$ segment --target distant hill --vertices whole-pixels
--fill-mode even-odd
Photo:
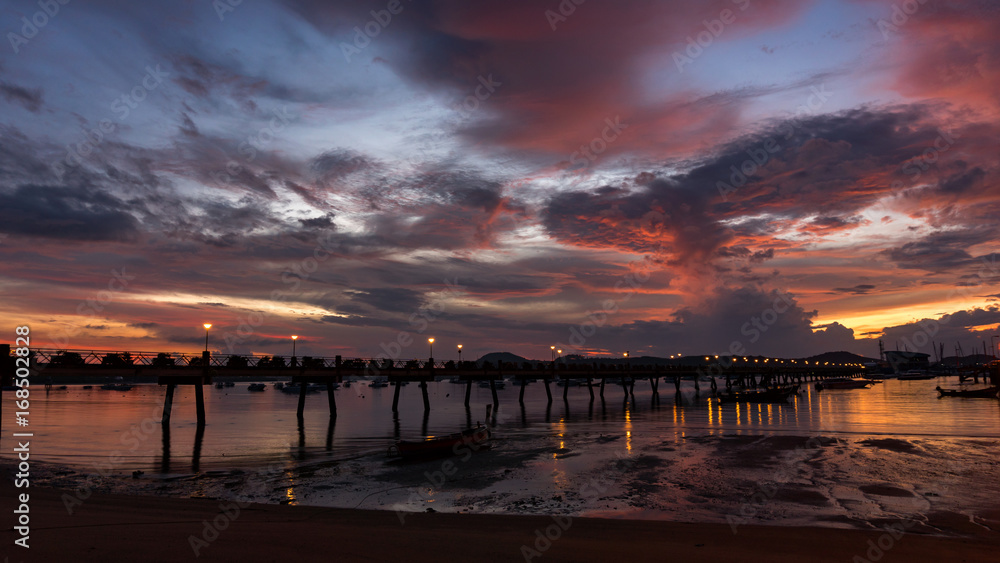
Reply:
[[[946,367],[955,367],[956,365],[960,365],[964,366],[976,364],[986,364],[995,359],[995,358],[989,355],[981,354],[974,354],[961,357],[953,356],[945,356],[940,363]],[[932,363],[934,363],[932,357]]]
[[[708,362],[715,362],[714,356],[694,354],[675,358],[668,358],[652,356],[631,356],[627,361],[633,365],[660,366],[676,365],[695,366],[706,363],[705,357],[711,358]],[[800,359],[811,362],[848,363],[860,363],[877,362],[879,358],[871,358],[844,351],[834,351]],[[519,367],[526,362],[535,366],[539,364],[550,365],[550,360],[533,360],[508,352],[493,352],[485,355],[476,360],[477,366],[481,366],[483,362],[487,361],[494,365],[501,363],[513,363]],[[559,357],[558,362],[568,364],[594,364],[617,365],[626,363],[624,356],[604,357],[591,357],[574,354]],[[764,360],[765,356],[747,354],[747,358]],[[972,363],[977,356],[969,356],[963,363]],[[954,364],[954,358],[948,358],[945,363],[949,361]]]
[[[485,362],[489,362],[493,365],[496,366],[502,363],[512,363],[519,367],[525,362],[531,363],[533,365],[539,362],[533,360],[529,360],[525,358],[515,354],[507,352],[494,352],[492,353],[488,353],[476,360],[476,365],[480,366]]]
[[[835,352],[828,352],[814,356],[801,359],[812,362],[849,363],[859,363],[863,364],[869,362],[877,362],[879,358],[869,358],[845,351],[837,351]]]

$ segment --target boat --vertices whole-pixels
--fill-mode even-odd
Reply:
[[[217,382],[214,384],[215,388],[220,389],[224,388],[224,383],[220,381],[221,382]]]
[[[132,389],[132,385],[125,383],[108,383],[101,386],[102,390],[128,391]]]
[[[505,389],[505,382],[502,380],[493,380],[495,389]],[[491,388],[491,380],[486,380],[484,381],[480,381],[478,385],[482,388]]]
[[[278,381],[280,382],[275,382],[273,385],[276,390],[282,390],[286,384],[283,382]]]
[[[719,403],[749,402],[766,403],[785,403],[790,396],[796,392],[796,387],[778,387],[774,388],[757,391],[746,391],[732,392],[718,395]]]
[[[451,435],[436,437],[429,437],[420,441],[398,441],[393,445],[389,447],[387,454],[394,457],[412,458],[417,457],[449,455],[457,455],[463,446],[478,446],[489,440],[491,436],[490,429],[481,425]]]
[[[262,383],[251,383],[248,387],[248,391],[265,391],[266,389],[266,384]]]
[[[349,388],[350,387],[352,382],[350,381],[344,381],[343,383],[343,387],[345,388]]]
[[[84,385],[82,388],[82,389],[87,390],[91,389],[94,387],[91,385]]]
[[[561,379],[557,381],[557,386],[563,387],[566,386],[581,386],[581,381],[573,379]]]
[[[918,370],[911,370],[901,374],[896,378],[899,380],[924,380],[935,379],[937,375]]]
[[[1000,391],[1000,387],[995,386],[978,389],[944,389],[937,385],[936,389],[939,394],[939,398],[948,396],[953,397],[976,398],[996,398]]]
[[[229,381],[225,382],[224,381],[224,386],[227,387],[235,387],[235,382]]]
[[[305,389],[306,393],[315,393],[319,391],[318,386],[314,385],[294,383],[286,383],[280,390],[285,393],[292,394],[298,394],[300,391],[300,385],[305,385]]]
[[[815,384],[815,388],[818,390],[829,389],[858,389],[867,388],[872,385],[872,382],[866,379],[842,378],[829,378]]]
[[[373,388],[377,388],[388,387],[389,385],[390,384],[386,381],[382,380],[374,380],[369,383],[369,387]]]

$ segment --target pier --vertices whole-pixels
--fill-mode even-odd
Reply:
[[[204,386],[212,384],[214,377],[239,380],[286,379],[298,385],[297,418],[303,419],[309,384],[326,385],[327,405],[331,418],[338,416],[334,384],[344,383],[345,379],[385,381],[395,386],[391,412],[398,412],[401,383],[414,382],[419,384],[425,413],[431,411],[426,382],[451,378],[465,384],[464,402],[468,408],[473,384],[489,382],[494,410],[499,406],[496,382],[510,379],[521,386],[518,400],[523,406],[525,386],[536,383],[544,386],[549,405],[553,402],[551,383],[561,384],[563,400],[568,401],[569,386],[586,386],[591,403],[597,395],[604,400],[608,385],[619,386],[625,401],[633,394],[636,380],[647,380],[656,397],[661,381],[672,383],[679,396],[684,381],[690,382],[697,394],[705,386],[714,394],[723,384],[726,390],[745,389],[802,383],[834,377],[863,377],[864,369],[856,365],[822,365],[792,360],[731,358],[691,357],[686,365],[645,365],[634,362],[600,359],[589,362],[524,362],[521,366],[510,363],[500,364],[409,359],[318,357],[286,358],[264,355],[219,355],[206,351],[198,354],[151,352],[122,352],[34,349],[31,356],[32,383],[38,385],[83,378],[99,378],[105,380],[154,382],[166,387],[162,420],[164,426],[169,424],[176,386],[194,385],[198,426],[205,426]],[[8,385],[14,372],[10,345],[0,345],[0,357],[8,359],[2,373],[4,384]]]

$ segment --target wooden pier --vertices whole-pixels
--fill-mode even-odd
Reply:
[[[470,406],[472,384],[489,381],[494,409],[500,405],[496,382],[510,378],[521,386],[517,401],[523,405],[525,388],[532,383],[544,384],[548,405],[553,401],[551,383],[561,383],[563,400],[568,401],[569,386],[586,386],[592,403],[595,399],[595,386],[602,401],[608,384],[620,386],[625,400],[633,397],[636,380],[648,380],[655,397],[661,380],[672,382],[679,396],[683,381],[691,381],[697,393],[705,383],[714,394],[721,383],[728,390],[800,383],[833,377],[862,377],[864,369],[853,365],[811,365],[784,360],[749,363],[723,358],[722,362],[706,359],[698,365],[646,365],[606,360],[587,363],[533,362],[518,366],[510,363],[499,365],[427,360],[396,360],[365,358],[292,358],[287,365],[283,358],[258,355],[214,355],[207,351],[200,355],[155,353],[64,351],[39,349],[32,351],[32,377],[51,382],[74,377],[94,377],[106,380],[152,380],[166,387],[162,420],[164,426],[169,424],[176,386],[194,385],[198,427],[206,425],[204,386],[211,384],[213,377],[246,380],[266,378],[286,378],[299,385],[297,411],[298,420],[303,419],[309,384],[325,384],[330,418],[338,416],[333,384],[345,382],[345,378],[387,381],[395,386],[391,411],[398,412],[401,382],[419,383],[425,413],[431,409],[426,383],[444,378],[465,383],[465,406]],[[0,358],[7,358],[2,375],[7,383],[14,370],[9,345],[0,348]]]

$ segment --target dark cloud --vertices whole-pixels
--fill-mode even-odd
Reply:
[[[7,102],[21,105],[26,109],[33,113],[38,113],[43,103],[42,96],[42,91],[40,88],[34,89],[29,89],[2,81],[0,81],[0,94]]]
[[[15,235],[85,241],[122,241],[137,240],[140,227],[134,216],[130,214],[124,202],[108,194],[84,187],[73,188],[32,185],[23,185],[7,193],[0,193],[0,229],[9,234]]]
[[[856,295],[864,295],[869,293],[877,286],[869,284],[859,284],[849,288],[833,288],[832,292],[839,293],[848,293]]]
[[[990,347],[991,336],[997,333],[996,325],[1000,324],[1000,308],[994,305],[986,308],[978,308],[945,314],[937,318],[926,318],[909,323],[884,328],[882,336],[887,348],[923,352],[935,356],[937,352],[934,348],[934,343],[944,344],[945,355],[951,355],[957,345],[961,345],[966,354],[981,352],[984,341]]]

